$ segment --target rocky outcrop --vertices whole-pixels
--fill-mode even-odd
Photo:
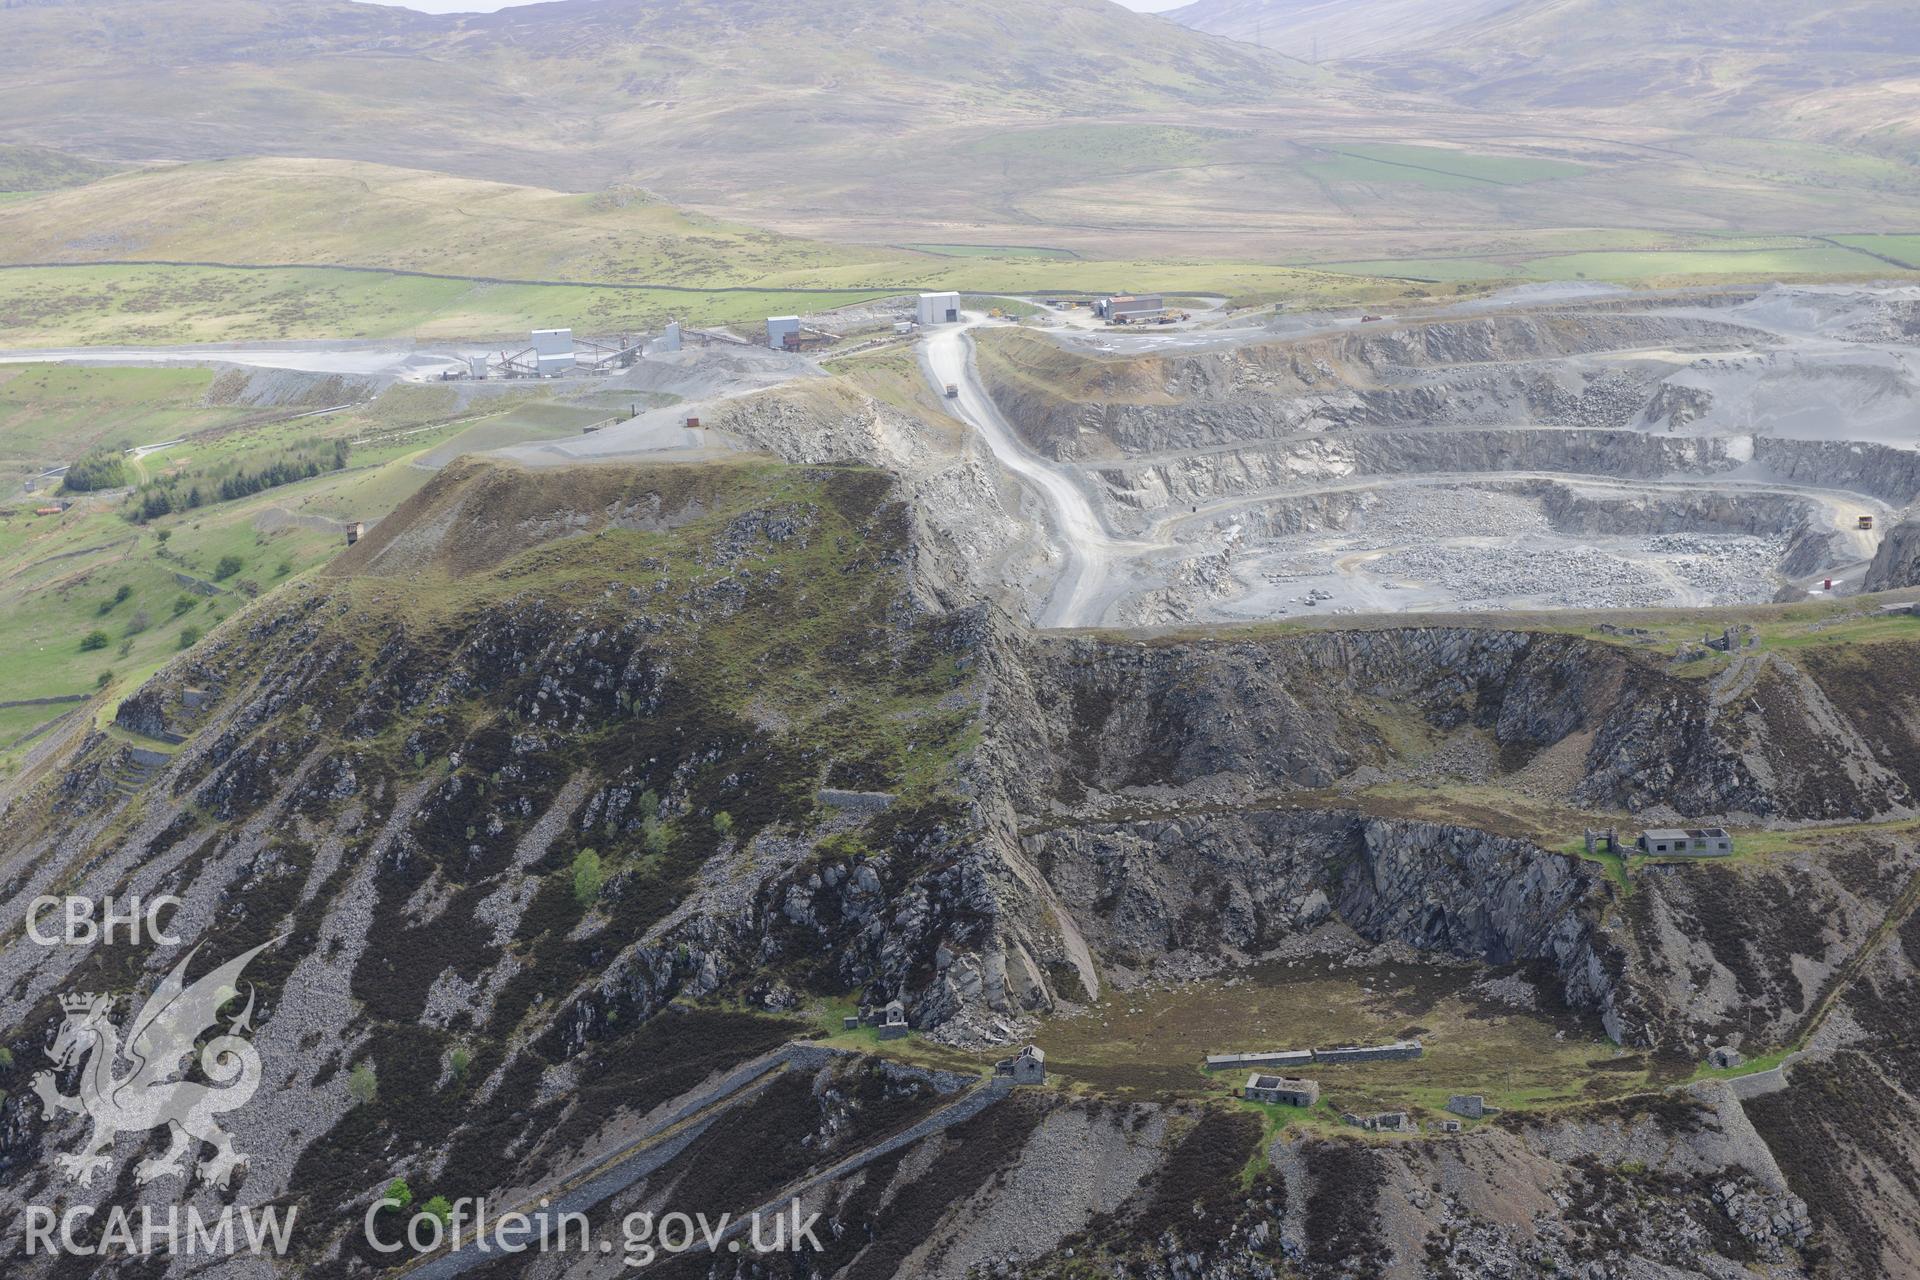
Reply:
[[[1320,788],[1369,768],[1392,768],[1398,728],[1443,735],[1469,729],[1485,732],[1510,771],[1550,748],[1576,748],[1583,766],[1564,799],[1587,808],[1667,811],[1696,816],[1863,817],[1904,811],[1913,798],[1898,769],[1906,744],[1860,728],[1863,708],[1841,707],[1787,663],[1765,681],[1764,696],[1718,706],[1707,682],[1675,678],[1649,654],[1565,635],[1467,627],[1381,627],[1145,644],[1009,634],[993,654],[1000,751],[981,767],[1001,780],[1022,813],[1091,812],[1196,787],[1215,798],[1269,794],[1276,788]],[[1789,769],[1779,754],[1789,749],[1798,763]]]
[[[1920,585],[1920,520],[1903,520],[1885,533],[1867,572],[1862,589],[1867,592],[1892,590]]]
[[[787,462],[882,466],[896,475],[912,519],[912,587],[919,602],[936,608],[963,608],[987,598],[1018,610],[1016,586],[1038,570],[1034,548],[1040,543],[1027,519],[1003,504],[998,466],[984,442],[925,415],[917,415],[839,380],[809,380],[726,402],[711,422],[719,430]]]
[[[1368,944],[1389,944],[1495,965],[1538,961],[1557,977],[1568,1005],[1601,1015],[1617,1035],[1643,1019],[1615,1008],[1625,957],[1599,927],[1612,895],[1598,866],[1512,839],[1447,824],[1385,820],[1345,811],[1282,809],[1187,818],[1068,826],[1032,835],[1025,841],[1027,854],[1047,875],[1098,956],[1136,970],[1181,975],[1238,964],[1283,947],[1334,921]]]

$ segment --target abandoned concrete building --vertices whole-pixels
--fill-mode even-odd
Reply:
[[[1463,1129],[1461,1121],[1452,1119],[1441,1119],[1430,1122],[1428,1127],[1430,1131],[1442,1133],[1460,1133]]]
[[[1727,1069],[1741,1066],[1746,1062],[1744,1055],[1735,1047],[1723,1045],[1714,1047],[1709,1051],[1708,1060],[1710,1066],[1717,1069]]]
[[[1235,1068],[1257,1068],[1282,1069],[1316,1063],[1332,1064],[1417,1059],[1422,1056],[1423,1046],[1418,1039],[1377,1046],[1351,1046],[1321,1049],[1292,1050],[1206,1055],[1205,1066],[1208,1071]]]
[[[880,1039],[885,1040],[904,1038],[910,1029],[902,1002],[896,999],[888,1003],[884,1008],[877,1022]]]
[[[1017,1085],[1040,1085],[1045,1083],[1045,1052],[1036,1045],[1027,1045],[1011,1058],[1001,1059],[995,1065],[994,1072],[995,1078],[1007,1078]]]
[[[1350,1046],[1327,1049],[1313,1049],[1313,1062],[1331,1064],[1396,1060],[1413,1060],[1422,1057],[1423,1047],[1422,1042],[1416,1039],[1377,1046]]]
[[[1733,848],[1731,836],[1724,828],[1709,827],[1697,829],[1656,828],[1644,831],[1635,843],[1641,853],[1651,855],[1680,855],[1714,857],[1731,855]]]
[[[1208,1071],[1238,1068],[1272,1068],[1277,1069],[1310,1064],[1313,1060],[1313,1051],[1309,1049],[1247,1053],[1231,1053],[1205,1056],[1205,1064]]]
[[[1417,1132],[1417,1127],[1407,1112],[1389,1112],[1366,1116],[1342,1112],[1341,1120],[1345,1124],[1373,1132]]]
[[[1451,1095],[1444,1109],[1465,1118],[1478,1119],[1493,1115],[1499,1114],[1500,1108],[1487,1106],[1483,1095]]]
[[[1313,1080],[1254,1072],[1248,1076],[1242,1095],[1249,1101],[1282,1104],[1299,1107],[1311,1107],[1317,1103],[1319,1096],[1319,1084]]]

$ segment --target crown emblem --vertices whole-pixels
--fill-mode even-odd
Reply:
[[[70,1014],[87,1012],[91,1010],[96,1000],[102,998],[95,993],[85,992],[65,994],[60,997],[61,1006],[65,1012]]]

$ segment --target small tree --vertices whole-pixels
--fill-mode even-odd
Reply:
[[[378,1096],[377,1076],[373,1065],[368,1062],[363,1062],[353,1068],[349,1076],[348,1085],[349,1093],[358,1105],[371,1105]]]
[[[127,624],[124,634],[128,636],[136,635],[150,628],[152,621],[151,616],[145,608],[136,611]]]
[[[168,541],[172,535],[172,531],[167,529],[163,529],[155,531],[155,536],[158,542],[163,545]]]
[[[229,553],[218,560],[213,574],[215,581],[223,581],[236,575],[244,568],[244,563],[239,556]]]
[[[453,1079],[455,1083],[463,1083],[471,1066],[472,1056],[470,1051],[465,1045],[456,1045],[450,1053],[450,1066]]]
[[[734,826],[734,821],[727,811],[722,810],[715,814],[712,824],[715,831],[723,840],[731,836]]]
[[[110,642],[110,637],[103,631],[97,629],[89,632],[79,642],[80,651],[89,652],[104,649]]]
[[[583,907],[589,905],[598,897],[604,882],[604,876],[601,861],[596,851],[588,848],[577,853],[572,864],[573,885],[576,901]]]
[[[643,845],[649,854],[662,855],[667,851],[669,837],[668,828],[654,813],[648,813],[642,818],[641,831]]]
[[[435,1219],[444,1227],[451,1217],[451,1204],[444,1195],[436,1194],[427,1201],[421,1208],[420,1213]]]
[[[403,1178],[395,1177],[387,1186],[384,1198],[398,1202],[398,1209],[403,1211],[413,1203],[414,1196],[409,1185]]]
[[[107,687],[111,682],[113,678],[113,673],[110,669],[100,672],[96,679],[96,688],[103,689]]]
[[[188,649],[200,639],[202,634],[200,629],[191,625],[183,628],[179,634],[178,647],[182,650]]]
[[[195,605],[195,597],[184,593],[177,596],[171,607],[173,616],[177,618],[192,610]]]

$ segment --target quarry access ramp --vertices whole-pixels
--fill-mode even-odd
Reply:
[[[586,1212],[653,1173],[676,1157],[726,1111],[758,1094],[795,1061],[820,1050],[789,1043],[738,1066],[710,1085],[696,1089],[634,1139],[588,1159],[516,1208],[525,1213],[541,1200],[551,1201],[546,1211],[554,1215]],[[498,1254],[477,1249],[471,1242],[456,1250],[433,1254],[395,1271],[418,1280],[448,1280],[500,1259]]]
[[[791,1042],[736,1067],[711,1084],[693,1090],[637,1137],[588,1159],[517,1207],[527,1213],[545,1199],[547,1214],[586,1213],[654,1173],[682,1153],[724,1113],[758,1095],[788,1068],[807,1069],[849,1051]],[[909,1127],[785,1188],[778,1197],[737,1220],[721,1238],[721,1242],[737,1237],[758,1214],[769,1215],[806,1191],[850,1173],[897,1150],[968,1119],[1004,1097],[1011,1087],[1005,1079],[990,1079]],[[498,1253],[481,1250],[470,1242],[455,1251],[432,1254],[393,1273],[415,1280],[449,1280],[501,1259]]]
[[[841,1179],[886,1156],[972,1118],[1007,1096],[1014,1086],[1004,1077],[994,1077],[974,1086],[957,1099],[896,1134],[786,1186],[777,1196],[736,1218],[717,1239],[722,1244],[739,1237],[756,1219],[767,1221],[785,1211],[787,1206],[815,1189]]]

